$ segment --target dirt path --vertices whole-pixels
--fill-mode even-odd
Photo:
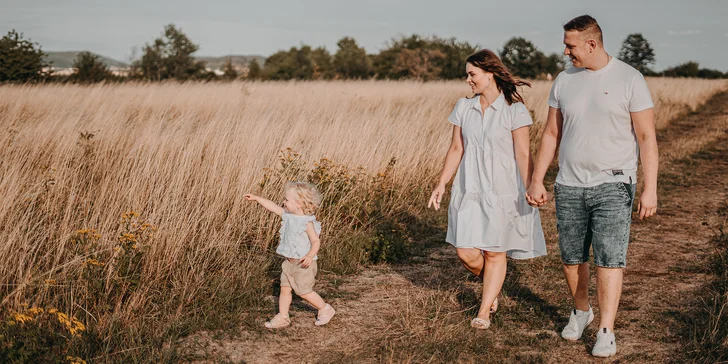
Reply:
[[[595,323],[588,329],[582,341],[571,343],[558,339],[558,333],[568,319],[570,305],[558,258],[552,204],[541,211],[549,246],[549,257],[527,262],[511,262],[499,309],[490,332],[474,333],[467,325],[477,306],[480,282],[468,276],[458,264],[453,249],[442,244],[427,247],[425,256],[412,258],[406,265],[377,266],[368,268],[356,276],[340,277],[323,273],[317,290],[337,308],[338,316],[324,329],[312,326],[315,312],[300,302],[293,304],[292,327],[274,332],[246,327],[239,336],[230,337],[199,333],[185,340],[191,359],[253,363],[298,362],[467,362],[482,361],[581,362],[594,360],[587,354],[594,342]],[[714,97],[701,111],[672,122],[669,127],[657,132],[661,157],[659,207],[658,216],[646,221],[634,220],[623,294],[617,322],[618,355],[608,361],[637,362],[657,362],[680,361],[682,350],[681,332],[685,329],[682,316],[689,307],[683,306],[699,289],[706,278],[701,267],[706,256],[712,252],[710,241],[717,218],[716,211],[728,198],[728,91]],[[259,326],[272,313],[272,309],[253,318]],[[276,304],[271,296],[271,309]]]

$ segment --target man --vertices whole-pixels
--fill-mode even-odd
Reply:
[[[656,214],[658,153],[655,135],[653,103],[643,76],[635,69],[608,54],[604,48],[601,28],[593,17],[584,14],[564,24],[564,55],[570,56],[573,66],[559,74],[552,87],[548,103],[550,107],[533,174],[526,198],[531,206],[543,206],[548,198],[543,182],[545,174],[559,147],[559,171],[554,188],[559,245],[566,279],[575,304],[568,324],[560,334],[565,339],[578,340],[594,318],[588,295],[589,273],[589,248],[593,246],[597,277],[597,293],[600,312],[600,324],[592,356],[606,357],[616,354],[616,343],[613,328],[621,293],[636,184],[638,158],[642,160],[644,185],[638,204],[640,220]]]

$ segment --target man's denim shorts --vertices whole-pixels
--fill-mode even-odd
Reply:
[[[617,182],[603,184],[591,187],[574,187],[562,185],[555,183],[554,187],[556,207],[556,216],[560,250],[563,263],[569,265],[579,264],[589,261],[589,247],[593,245],[595,264],[600,267],[617,268],[626,268],[626,257],[629,240],[633,200],[635,195],[636,185]]]

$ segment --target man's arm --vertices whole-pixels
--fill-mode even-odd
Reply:
[[[549,107],[548,116],[541,140],[530,185],[527,192],[527,202],[533,206],[541,206],[548,201],[548,196],[545,188],[543,182],[545,175],[554,157],[560,143],[562,135],[563,119],[560,109]]]
[[[642,219],[655,215],[657,208],[657,180],[659,160],[658,159],[658,148],[656,140],[654,120],[654,109],[650,108],[642,111],[630,113],[635,132],[640,150],[640,157],[642,164],[643,171],[644,185],[638,204],[639,218]]]

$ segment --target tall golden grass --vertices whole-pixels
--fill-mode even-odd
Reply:
[[[358,183],[367,187],[351,187],[320,213],[324,222],[323,253],[330,267],[346,272],[355,269],[364,256],[356,232],[375,225],[376,221],[359,221],[357,208],[370,205],[384,187],[388,197],[378,200],[378,218],[388,214],[420,214],[449,142],[450,125],[445,120],[458,98],[470,96],[465,82],[408,82],[354,81],[348,82],[217,83],[159,84],[0,86],[0,240],[0,295],[4,309],[17,310],[24,303],[41,307],[58,307],[82,321],[102,337],[123,332],[152,332],[162,336],[180,322],[199,323],[191,318],[209,316],[210,304],[226,313],[254,306],[272,284],[266,272],[273,260],[270,247],[276,240],[277,222],[270,214],[243,199],[244,192],[260,193],[273,200],[281,198],[284,178],[303,178],[317,171],[349,182],[325,185],[329,194]],[[648,79],[656,106],[658,127],[666,125],[671,119],[699,107],[712,95],[727,87],[724,81]],[[99,255],[107,260],[97,274],[108,283],[118,274],[120,240],[130,231],[128,210],[140,214],[137,229],[144,221],[158,228],[154,235],[140,243],[143,254],[136,281],[114,286],[102,285],[102,294],[91,300],[88,278],[88,260]],[[536,81],[523,95],[535,118],[534,139],[540,134],[546,114],[550,82]],[[93,229],[100,235],[93,251],[74,248],[83,238],[83,229]],[[105,346],[106,351],[143,344],[127,336],[122,344]]]

